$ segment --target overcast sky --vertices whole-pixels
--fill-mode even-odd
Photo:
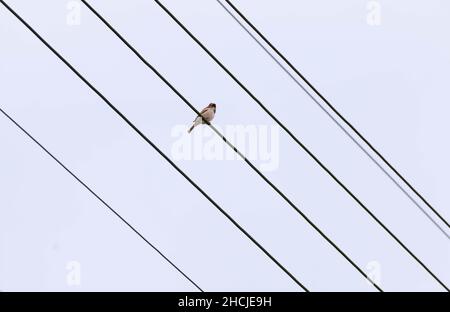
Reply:
[[[5,8],[0,5],[0,107],[7,112],[206,291],[302,291],[298,286],[142,139]],[[373,144],[444,217],[450,221],[448,120],[450,95],[448,89],[450,66],[450,2],[442,0],[380,0],[380,25],[371,25],[367,0],[274,1],[238,0],[232,1]],[[73,21],[73,1],[51,0],[7,0],[10,5],[222,207],[312,291],[372,291],[376,290],[244,162],[225,160],[176,160],[172,152],[177,138],[173,136],[174,127],[189,126],[196,114],[82,4],[79,23]],[[2,115],[0,119],[0,291],[23,291],[196,291],[195,287],[180,274]],[[163,10],[150,0],[90,0],[91,4],[199,110],[214,101],[218,108],[214,124],[221,129],[235,125],[260,127],[279,133],[279,142],[274,147],[280,156],[277,168],[264,173],[309,217],[367,273],[376,275],[385,291],[442,291],[442,287],[404,250],[275,123]],[[450,241],[270,58],[214,0],[162,1],[343,183],[445,283],[450,286]],[[201,142],[224,144],[206,128],[207,139]],[[431,215],[430,209],[410,192],[411,196]],[[74,268],[80,279],[73,280]],[[265,162],[256,158],[257,166]]]

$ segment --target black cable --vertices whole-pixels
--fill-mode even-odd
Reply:
[[[258,247],[262,251],[299,286],[304,290],[308,292],[309,290],[300,282],[280,263],[261,245],[247,232],[228,214],[205,192],[186,174],[166,155],[149,139],[125,116],[98,90],[87,80],[64,58],[24,20],[11,8],[2,0],[0,0],[1,3],[18,19],[49,49],[68,67],[95,93],[124,121],[143,139],[150,145],[177,171],[192,185],[230,221]]]
[[[137,230],[107,203],[69,169],[57,158],[36,139],[17,122],[8,114],[0,107],[0,112],[6,117],[25,134],[33,141],[49,156],[55,161],[68,173],[96,198],[124,223],[143,240],[145,241],[145,243],[151,247],[163,258],[183,276],[200,291],[203,292],[201,288],[176,265],[169,259],[156,247],[150,242]]]
[[[225,72],[261,107],[261,108],[305,151],[320,167],[324,170],[356,201],[372,218],[374,220],[410,255],[440,284],[448,291],[450,291],[441,280],[415,255],[406,246],[361,202],[323,163],[280,121],[263,105],[261,101],[256,98],[247,88],[199,41],[165,6],[161,4],[158,0],[153,0],[190,36]]]
[[[234,81],[261,107],[289,136],[324,170],[368,213],[390,236],[440,284],[448,291],[450,291],[441,280],[404,244],[352,193],[313,153],[287,128],[235,77],[196,37],[163,5],[158,0],[154,0],[181,28],[208,54]],[[363,271],[358,267],[307,218],[295,205],[258,170],[233,146],[229,144],[266,182],[279,194],[312,226],[334,247],[362,274],[367,277]],[[154,71],[156,70],[116,31],[101,17],[97,15],[143,62]],[[179,96],[192,108],[192,107],[180,94]],[[224,137],[215,130],[221,136],[224,141],[228,143]],[[378,286],[372,283],[377,289],[381,291]],[[89,7],[85,0],[80,0],[84,3]],[[197,114],[199,113],[193,108]]]
[[[382,292],[382,289],[372,281],[362,269],[355,263],[329,238],[281,191],[259,170],[232,144],[212,125],[208,122],[206,122],[217,135],[231,148],[274,190],[301,216],[331,245],[366,279],[378,290]],[[199,116],[201,116],[194,106],[174,87],[170,83],[167,79],[166,79],[125,39],[91,6],[84,0],[81,0],[91,11],[94,14],[129,48],[138,58],[162,80],[174,93]]]
[[[245,15],[236,8],[229,0],[225,0],[236,13],[261,37],[266,44],[272,48],[281,59],[303,80],[338,117],[352,130],[406,185],[422,200],[445,225],[450,229],[450,224],[438,212],[405,178],[401,174],[359,131],[336,109],[301,73],[264,35],[247,19]],[[339,127],[355,143],[390,179],[426,216],[449,238],[450,238],[449,234],[438,225],[426,212],[419,204],[370,154],[359,142],[355,140],[351,134],[343,127],[339,123],[328,111],[324,109],[322,105],[313,97],[285,67],[267,50],[223,4],[220,0],[216,0],[235,20],[269,55],[294,81],[298,85],[306,92]]]

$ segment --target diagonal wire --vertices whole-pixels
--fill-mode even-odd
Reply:
[[[208,121],[204,120],[219,137],[244,160],[271,188],[276,192],[310,225],[333,247],[367,280],[379,291],[383,291],[375,282],[371,280],[365,272],[322,231],[280,190],[259,170],[255,167],[253,163],[249,160],[231,143],[212,125]],[[197,109],[165,78],[126,40],[88,3],[84,0],[81,0],[91,11],[94,14],[131,50],[138,58],[162,80],[163,80],[170,89],[188,106],[199,116],[201,116]]]
[[[344,189],[346,193],[350,195],[369,215],[377,223],[427,272],[444,288],[449,291],[448,287],[407,247],[395,234],[391,231],[355,196],[330,170],[281,122],[239,81],[211,52],[182,24],[168,9],[157,0],[153,0],[194,40],[232,79],[272,118],[319,166],[334,180],[334,181]],[[129,47],[150,69],[154,70],[152,66],[116,31],[97,13],[98,17]],[[282,193],[277,190],[275,186],[263,176],[261,177],[269,184],[300,214],[305,218],[305,217],[287,198],[283,197]],[[362,274],[366,274],[356,266],[357,270]],[[249,161],[246,161],[254,170],[256,170]],[[187,104],[198,114],[198,113],[188,102]],[[80,0],[84,3],[88,6],[85,0]],[[323,233],[319,232],[326,240]],[[222,135],[218,133],[221,137],[225,140]],[[333,246],[339,251],[340,251],[337,247]],[[352,260],[346,258],[349,262]]]
[[[27,28],[50,50],[78,77],[95,93],[124,121],[143,139],[154,149],[177,171],[212,204],[234,225],[266,255],[282,270],[299,286],[305,291],[310,291],[299,281],[274,257],[227,213],[204,191],[167,156],[124,115],[99,91],[86,79],[64,58],[44,39],[19,15],[2,0],[0,0],[1,3]]]
[[[186,274],[175,264],[167,257],[154,245],[149,241],[137,230],[125,219],[86,184],[76,175],[69,169],[45,147],[27,131],[17,122],[8,114],[0,107],[0,112],[8,119],[27,136],[35,143],[49,156],[55,161],[68,173],[88,191],[96,198],[124,223],[148,245],[152,248],[187,280],[201,292],[204,291]]]
[[[321,99],[368,147],[409,187],[432,211],[449,229],[450,225],[439,213],[398,171],[348,120],[312,85],[290,61],[262,34],[246,17],[243,13],[238,10],[229,0],[225,0],[236,13],[260,36],[267,45],[273,49],[276,53]],[[450,240],[450,236],[401,185],[349,132],[345,127],[341,125],[335,117],[327,110],[323,106],[281,63],[234,15],[220,0],[216,0],[220,5],[250,36],[278,65],[319,107],[366,155],[402,192],[414,205],[418,207],[425,216]]]

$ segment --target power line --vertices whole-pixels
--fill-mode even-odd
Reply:
[[[106,202],[76,175],[69,169],[45,147],[27,131],[17,122],[8,114],[0,107],[0,112],[14,124],[18,128],[35,143],[49,156],[55,161],[68,173],[87,190],[95,197],[115,215],[124,223],[135,233],[148,245],[151,247],[164,259],[173,267],[185,278],[200,291],[203,292],[203,290],[186,274],[176,265],[169,259],[156,247],[150,242],[137,230]]]
[[[401,240],[383,224],[348,188],[298,139],[298,138],[265,107],[260,100],[255,97],[220,61],[186,28],[168,9],[157,0],[155,1],[182,29],[209,55],[235,82],[262,108],[287,134],[336,182],[340,186],[369,214],[371,218],[377,222],[418,264],[422,267],[443,287],[448,291],[449,289],[408,247],[400,241]],[[326,237],[319,229],[315,227],[299,209],[266,178],[247,160],[244,158],[249,165],[276,191],[300,214],[331,244],[363,275],[367,277],[363,271],[358,267],[347,257],[330,241]],[[151,65],[122,37],[101,17],[99,16],[103,21],[151,70],[155,71]],[[198,113],[183,97],[182,99],[198,114]],[[89,7],[85,0],[81,1]],[[216,131],[227,143],[226,139]],[[229,144],[233,148],[243,157],[233,146]],[[379,288],[374,284],[375,287]]]
[[[1,3],[25,26],[49,49],[68,67],[95,93],[124,121],[143,139],[154,149],[177,171],[193,186],[231,222],[261,250],[265,254],[281,269],[299,286],[304,290],[308,292],[309,290],[299,281],[260,244],[242,227],[228,214],[202,189],[186,174],[145,135],[125,116],[98,90],[87,80],[63,57],[44,39],[19,15],[2,0],[0,0]]]
[[[309,224],[333,247],[367,280],[378,290],[383,291],[380,287],[368,277],[366,273],[349,257],[323,232],[280,190],[259,170],[232,144],[212,125],[208,122],[205,121],[218,136],[231,148],[276,192]],[[138,58],[162,80],[177,96],[199,116],[201,116],[194,106],[165,78],[124,38],[89,4],[85,0],[81,0],[91,11],[94,14],[130,49]]]
[[[328,106],[363,142],[403,181],[434,213],[449,229],[450,225],[426,199],[402,176],[399,172],[364,136],[337,110],[301,73],[253,24],[247,19],[245,15],[238,10],[229,0],[225,0],[230,6],[276,53]],[[371,160],[387,176],[425,215],[449,240],[450,236],[421,206],[392,176],[365,148],[339,123],[333,115],[324,108],[321,104],[275,57],[228,9],[220,0],[216,0],[220,5],[255,41],[290,77],[333,121]]]

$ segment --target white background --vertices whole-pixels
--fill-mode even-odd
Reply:
[[[4,7],[0,5],[0,105],[206,291],[296,291],[300,288],[231,224],[213,206],[116,115]],[[381,1],[381,25],[367,25],[367,0],[277,1],[233,1],[300,70],[339,109],[446,218],[450,220],[448,120],[450,56],[450,4],[446,1]],[[101,290],[192,291],[196,289],[4,117],[0,116],[0,289],[4,291],[22,290],[93,291]],[[167,0],[162,2],[448,286],[450,282],[450,242],[402,192],[354,145],[214,0],[177,1]],[[9,4],[169,156],[174,139],[170,130],[179,123],[188,126],[195,114],[123,45],[87,8],[81,5],[81,25],[67,25],[67,0],[8,0]],[[312,291],[374,291],[373,287],[242,161],[179,161],[178,165]],[[381,265],[381,287],[388,291],[442,291],[441,287],[384,231],[356,203],[281,130],[279,169],[266,175],[363,269],[374,260]],[[275,124],[152,0],[97,0],[89,2],[126,38],[199,110],[213,100],[218,106],[216,125],[271,125]],[[67,262],[78,261],[81,266],[81,285],[67,285]]]

